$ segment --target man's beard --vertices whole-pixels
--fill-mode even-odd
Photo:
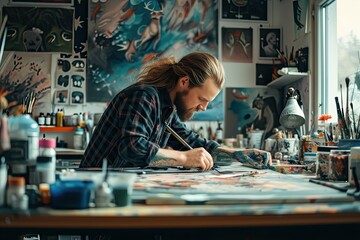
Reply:
[[[184,91],[186,92],[178,93],[176,94],[174,103],[175,107],[176,105],[177,113],[181,121],[186,121],[191,120],[195,112],[194,109],[186,109],[185,104],[184,96],[185,96],[190,92],[188,91]]]

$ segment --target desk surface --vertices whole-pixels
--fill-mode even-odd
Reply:
[[[17,228],[30,229],[34,228],[49,229],[151,229],[203,228],[291,226],[312,225],[355,224],[360,226],[360,202],[354,200],[345,193],[319,185],[311,183],[306,179],[282,174],[268,170],[260,170],[258,175],[254,175],[243,177],[224,177],[213,172],[201,173],[171,174],[148,174],[139,176],[135,184],[135,192],[143,196],[147,195],[152,197],[166,196],[158,199],[167,201],[170,197],[195,196],[199,194],[207,194],[207,196],[226,196],[235,197],[235,201],[231,201],[227,198],[217,198],[215,202],[208,201],[201,204],[197,204],[193,202],[169,202],[165,204],[157,205],[153,202],[147,205],[146,199],[143,203],[134,203],[133,206],[108,208],[93,208],[82,210],[60,210],[44,208],[22,212],[16,212],[9,209],[0,209],[0,229],[13,229]],[[173,185],[184,181],[186,178],[192,183],[185,187],[174,189]],[[225,171],[230,169],[241,171],[245,168],[238,166],[231,166],[221,170],[229,174],[234,174]],[[159,189],[159,183],[166,187]],[[214,182],[214,178],[223,180]],[[197,185],[194,179],[198,179]],[[253,185],[247,185],[250,181]],[[290,200],[292,196],[297,196]],[[274,186],[278,186],[277,190]]]

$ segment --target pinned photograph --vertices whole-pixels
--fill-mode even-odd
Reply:
[[[259,38],[260,40],[259,45],[259,49],[260,57],[263,58],[278,58],[278,57],[282,50],[281,46],[282,46],[281,28],[260,28],[259,33]]]
[[[64,105],[69,103],[69,91],[64,89],[65,90],[55,90],[55,101],[54,99],[55,104],[60,104]]]

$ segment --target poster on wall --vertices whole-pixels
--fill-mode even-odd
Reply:
[[[228,1],[222,0],[221,3],[221,13],[222,19],[236,20],[240,20],[263,21],[268,21],[268,5],[271,5],[267,2],[271,0],[229,0]]]
[[[88,46],[88,78],[87,101],[94,102],[108,102],[121,90],[134,82],[136,76],[143,65],[157,57],[175,57],[179,60],[182,56],[195,51],[203,51],[218,55],[217,32],[217,18],[218,2],[210,0],[182,1],[170,0],[166,1],[142,0],[137,1],[117,0],[110,0],[106,1],[90,1],[90,6]]]
[[[279,90],[267,87],[245,88],[232,88],[230,87],[225,89],[225,133],[226,138],[234,137],[238,134],[244,134],[245,138],[248,130],[256,130],[256,129],[264,131],[263,135],[264,139],[268,138],[272,133],[271,132],[274,128],[279,126],[279,117],[281,112],[282,100]]]
[[[7,51],[36,52],[57,52],[72,53],[73,49],[73,25],[74,13],[73,9],[67,8],[34,7],[3,7],[3,16],[7,14],[8,18],[6,25],[8,34],[7,35],[5,49]]]
[[[240,62],[251,63],[253,60],[253,28],[221,28],[222,46],[221,45],[222,52],[222,61],[227,62]]]
[[[278,58],[279,53],[282,51],[282,41],[281,28],[260,28],[259,31],[259,50],[260,58],[269,58],[271,59]]]
[[[86,103],[86,59],[70,58],[59,58],[57,62],[57,67],[55,75],[55,83],[54,87],[55,91],[54,96],[54,103],[59,104],[82,105]]]
[[[10,0],[10,3],[13,4],[30,5],[34,6],[35,5],[39,5],[64,6],[69,5],[69,6],[73,5],[73,0],[39,0],[35,1],[31,0]]]
[[[308,27],[309,5],[309,1],[307,0],[294,0],[293,3],[294,26],[295,40],[299,39],[305,35],[308,31]]]
[[[51,54],[42,54],[36,55],[28,53],[18,52],[7,52],[5,55],[2,65],[0,80],[1,85],[3,84],[8,85],[11,90],[7,98],[8,102],[16,101],[21,104],[26,99],[36,99],[35,103],[29,112],[36,114],[40,112],[51,112],[51,58]]]
[[[272,81],[278,78],[278,74],[277,71],[283,66],[280,64],[256,64],[256,85],[266,85],[270,83]]]

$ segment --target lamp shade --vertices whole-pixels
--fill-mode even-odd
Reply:
[[[295,97],[289,97],[287,101],[286,105],[281,114],[279,120],[281,125],[286,128],[297,128],[301,126],[305,123],[305,116],[297,101]]]

